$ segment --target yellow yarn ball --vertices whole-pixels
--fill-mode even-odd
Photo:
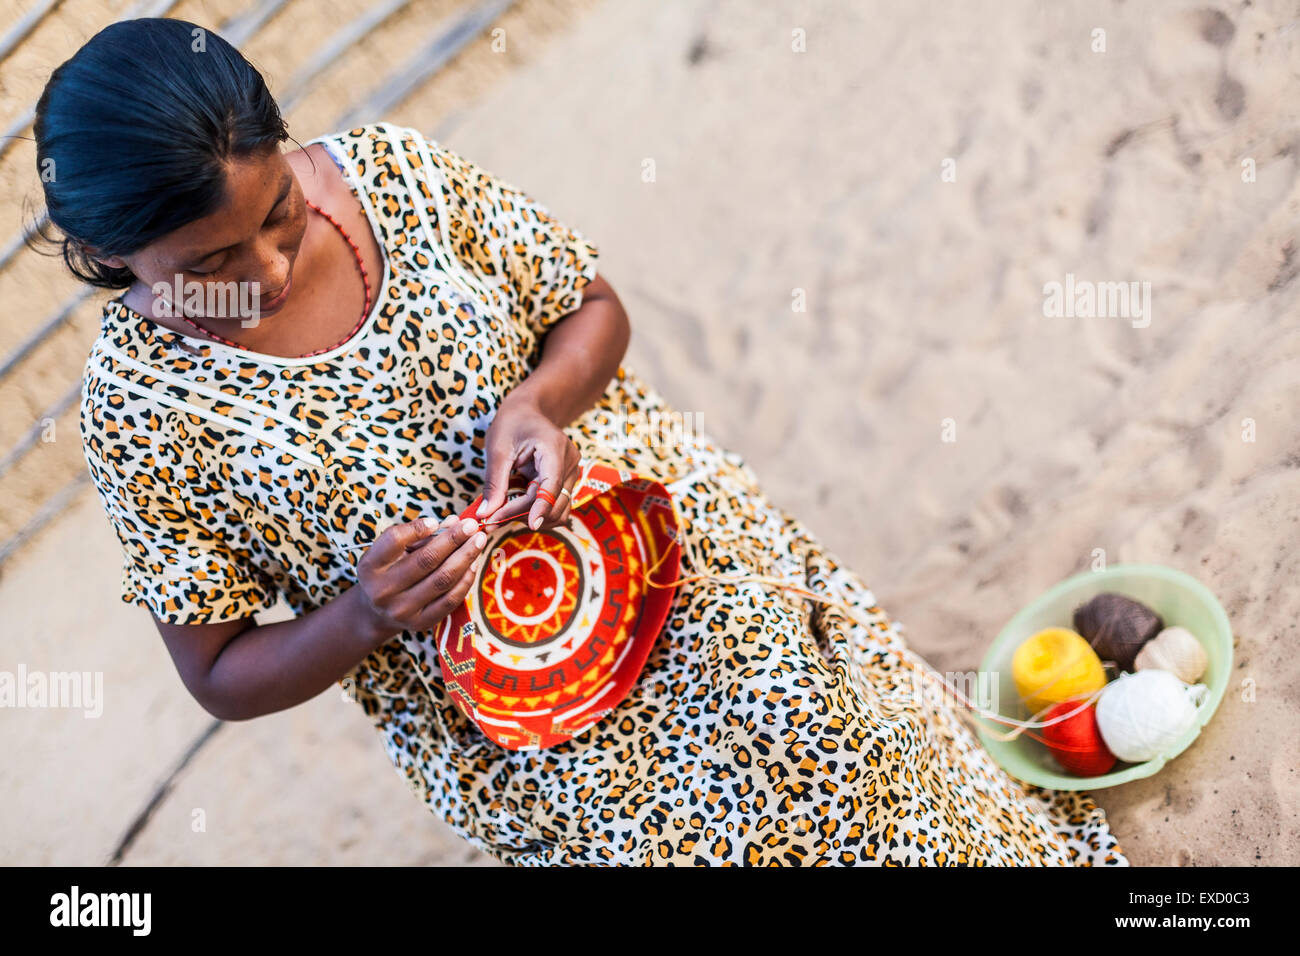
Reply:
[[[1023,642],[1014,653],[1012,660],[1012,674],[1018,693],[1031,713],[1036,713],[1051,705],[1077,696],[1091,694],[1106,685],[1105,673],[1098,655],[1081,635],[1071,629],[1055,627],[1040,631]]]

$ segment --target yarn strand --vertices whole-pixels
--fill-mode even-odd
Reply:
[[[916,655],[911,648],[904,646],[899,649],[902,663],[939,687],[972,713],[956,712],[978,729],[1001,741],[1011,741],[1023,733],[1043,743],[1043,738],[1031,731],[1045,728],[1070,719],[1093,704],[1102,692],[1097,691],[1080,700],[1074,709],[1048,720],[1038,720],[1050,707],[1040,710],[1028,720],[1015,720],[979,706]],[[658,581],[653,577],[672,550],[664,549],[648,567],[642,567],[641,575],[647,585],[654,588],[675,588],[681,585],[699,582],[731,584],[745,582],[767,585],[838,610],[869,631],[872,624],[860,617],[857,609],[847,602],[812,591],[776,577],[759,573],[715,574],[699,573],[680,575],[673,581]],[[668,499],[676,520],[676,528],[673,539],[693,567],[703,565],[702,556],[685,531],[687,525],[674,495],[669,494]],[[975,721],[971,714],[1015,729],[1005,733],[997,732]],[[526,513],[492,521],[479,521],[481,528],[527,519]],[[681,478],[660,482],[666,485],[676,483]],[[382,696],[402,696],[373,690]]]
[[[998,733],[986,727],[980,728],[998,740],[1009,741],[1033,729],[1042,729],[1070,719],[1093,704],[1101,694],[1099,690],[1080,700],[1076,708],[1048,720],[1038,720],[1054,704],[1037,712],[1027,721],[1017,720],[980,707],[926,663],[915,657],[915,652],[904,645],[901,649],[900,658],[904,664],[940,686],[973,713],[993,722],[1016,728],[1009,733]],[[852,620],[870,631],[870,624],[859,617],[856,608],[844,601],[816,593],[784,580],[756,573],[726,574],[688,574],[670,582],[655,581],[652,576],[670,552],[665,550],[648,568],[643,569],[642,574],[649,586],[657,588],[671,588],[694,582],[713,582],[726,583],[745,582],[765,584],[839,610]],[[677,522],[677,532],[673,538],[692,558],[692,564],[700,563],[689,547],[684,530],[686,523],[678,507],[676,498],[670,494],[669,501]],[[1037,735],[1028,733],[1032,738],[1043,740]]]

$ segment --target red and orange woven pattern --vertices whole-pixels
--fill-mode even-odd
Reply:
[[[577,735],[609,713],[627,695],[662,630],[675,595],[681,555],[678,518],[663,484],[599,462],[587,462],[572,494],[572,528],[529,529],[521,520],[490,530],[478,576],[463,606],[441,624],[437,641],[445,683],[458,707],[490,738],[509,750],[545,749]],[[472,517],[480,498],[461,514]]]

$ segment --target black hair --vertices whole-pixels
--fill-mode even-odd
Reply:
[[[217,210],[223,202],[228,162],[263,151],[292,137],[260,72],[236,49],[214,32],[183,19],[141,18],[115,22],[96,34],[52,73],[36,106],[34,126],[37,162],[50,222],[64,234],[60,240],[46,234],[43,226],[27,236],[29,248],[39,238],[58,246],[69,269],[85,282],[101,288],[127,289],[136,279],[129,269],[108,267],[90,256],[87,246],[103,256],[130,255],[157,239]]]

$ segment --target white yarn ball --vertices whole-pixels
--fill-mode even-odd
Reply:
[[[1184,628],[1175,626],[1164,629],[1154,638],[1142,647],[1135,660],[1135,670],[1156,669],[1171,672],[1187,684],[1194,684],[1204,675],[1208,665],[1208,657],[1203,646],[1198,639]]]
[[[1187,686],[1172,673],[1157,668],[1122,674],[1104,689],[1096,705],[1096,717],[1099,731],[1107,747],[1121,760],[1137,763],[1153,759],[1168,750],[1194,723],[1196,711],[1193,699],[1208,690],[1204,685]]]

